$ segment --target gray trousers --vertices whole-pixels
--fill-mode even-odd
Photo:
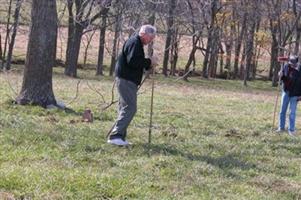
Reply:
[[[119,99],[118,116],[117,120],[110,136],[110,139],[120,138],[124,140],[125,140],[127,133],[127,128],[132,120],[137,110],[137,92],[138,88],[136,84],[130,81],[120,78],[116,77],[116,85],[119,95]]]

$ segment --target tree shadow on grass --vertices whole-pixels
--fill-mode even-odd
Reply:
[[[204,162],[211,165],[219,168],[226,171],[234,169],[247,170],[253,169],[257,166],[253,163],[243,161],[237,158],[239,156],[235,154],[227,154],[220,156],[215,156],[196,154],[186,151],[185,152],[177,149],[169,145],[165,144],[159,144],[161,145],[153,144],[137,144],[137,146],[139,146],[145,151],[143,152],[149,155],[149,156],[161,154],[168,156],[169,155],[176,156],[180,156],[186,159],[193,161],[199,161]]]

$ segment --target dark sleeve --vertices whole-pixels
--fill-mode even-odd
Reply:
[[[126,49],[126,56],[127,62],[129,67],[137,69],[142,68],[146,69],[147,70],[149,69],[151,65],[151,61],[149,58],[145,58],[144,56],[144,52],[140,45],[136,43],[132,43],[128,45]]]
[[[287,80],[287,76],[285,76],[285,71],[288,67],[288,64],[285,64],[282,69],[282,72],[283,74],[281,78],[282,81],[286,81]]]

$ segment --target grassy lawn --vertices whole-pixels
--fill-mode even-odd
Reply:
[[[243,87],[241,81],[208,80],[193,78],[189,83],[170,78],[156,77],[156,83],[154,105],[154,123],[152,145],[147,145],[150,102],[150,81],[146,82],[141,89],[138,99],[138,112],[128,130],[128,140],[134,144],[127,148],[119,148],[107,144],[105,137],[116,116],[116,105],[102,112],[101,108],[106,105],[96,90],[103,94],[106,102],[110,103],[111,95],[112,79],[107,77],[93,77],[94,71],[79,71],[79,76],[84,79],[74,79],[63,77],[61,68],[56,68],[53,77],[54,91],[57,99],[66,103],[69,107],[79,113],[89,107],[93,112],[96,120],[92,123],[81,122],[81,116],[73,113],[67,113],[61,110],[47,110],[37,107],[15,105],[11,103],[11,96],[15,96],[9,84],[18,92],[22,81],[22,74],[15,71],[7,75],[0,72],[0,200],[6,196],[12,196],[17,199],[161,199],[232,199],[301,199],[301,157],[300,136],[293,138],[286,134],[280,135],[271,132],[276,89],[270,87],[271,83],[259,81],[249,83],[249,87]],[[79,80],[79,94],[76,99],[76,86]],[[297,128],[301,126],[301,122],[297,115]]]

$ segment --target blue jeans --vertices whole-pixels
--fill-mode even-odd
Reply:
[[[292,131],[291,132],[295,131],[295,122],[297,106],[297,101],[298,97],[297,96],[289,97],[289,93],[284,91],[282,91],[281,105],[281,109],[279,115],[279,129],[283,130],[285,129],[286,113],[289,104],[290,111],[289,112],[289,122],[288,131]]]

